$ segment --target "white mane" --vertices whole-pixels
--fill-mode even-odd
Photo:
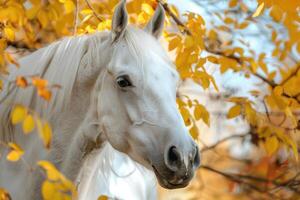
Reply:
[[[107,35],[107,33],[103,32],[91,36],[69,37],[41,49],[24,58],[20,59],[19,63],[21,67],[19,68],[13,65],[9,66],[9,70],[10,74],[4,79],[7,79],[6,83],[0,97],[3,101],[4,106],[1,106],[0,111],[0,125],[1,130],[8,130],[4,132],[8,136],[10,129],[6,129],[9,124],[9,115],[13,105],[20,104],[31,109],[47,120],[59,113],[66,108],[71,99],[71,95],[74,85],[78,70],[82,62],[92,62],[91,59],[95,59],[90,56],[86,59],[82,59],[88,50],[88,42],[93,42],[97,43],[103,37]],[[57,85],[60,87],[51,89],[52,95],[50,102],[47,102],[37,95],[37,89],[33,86],[29,86],[26,88],[17,88],[14,82],[18,76],[22,76],[28,79],[30,84],[30,77],[38,77],[47,80],[50,85]],[[0,139],[2,133],[0,133]]]

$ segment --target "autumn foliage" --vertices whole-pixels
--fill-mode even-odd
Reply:
[[[211,146],[203,145],[202,151],[204,160],[196,179],[188,191],[194,195],[190,199],[198,199],[206,180],[200,175],[205,172],[221,177],[226,188],[224,199],[240,198],[245,199],[300,199],[299,149],[300,113],[300,1],[264,0],[251,1],[243,0],[230,0],[221,8],[216,8],[207,1],[189,1],[205,10],[210,17],[206,19],[199,13],[189,12],[179,13],[181,3],[172,6],[167,1],[153,0],[134,0],[127,3],[131,23],[142,27],[151,17],[158,3],[162,3],[167,15],[163,37],[163,41],[172,56],[183,82],[192,80],[205,94],[218,94],[228,108],[222,119],[232,121],[238,118],[246,123],[243,135],[221,138]],[[8,64],[18,68],[18,58],[66,36],[82,35],[110,29],[113,10],[118,0],[103,0],[97,1],[81,0],[0,0],[0,59],[1,87],[6,80],[5,76],[9,73]],[[203,144],[201,138],[207,133],[199,131],[199,126],[212,126],[213,113],[198,98],[193,98],[188,94],[179,93],[177,101],[180,110],[193,138]],[[33,111],[21,105],[15,105],[11,114],[11,121],[13,125],[22,127],[24,134],[30,134],[36,129],[46,149],[51,147],[52,126]],[[72,195],[76,195],[76,187],[50,163],[46,161],[40,161],[36,165],[48,176],[42,187],[43,199],[70,199]],[[216,151],[221,150],[220,158],[232,157],[226,143],[232,139],[246,140],[259,155],[252,155],[238,164],[233,164],[236,159],[226,159],[226,165],[220,164]],[[38,77],[22,77],[10,82],[20,88],[33,87],[37,90],[37,95],[46,102],[51,99],[51,91],[59,89],[59,85],[49,85],[48,81]],[[243,91],[243,95],[235,94],[223,95],[224,89],[220,81],[227,73],[234,78],[244,77],[242,84],[251,85],[251,90]],[[8,162],[27,162],[22,159],[24,152],[18,144],[0,141],[0,145],[11,151],[6,155]],[[253,30],[257,30],[253,40],[264,42],[268,48],[259,51],[244,38]],[[0,188],[0,200],[9,200],[9,195],[4,188]],[[221,199],[216,195],[210,194],[209,199]],[[208,162],[207,154],[214,162]],[[212,73],[212,67],[219,75]]]

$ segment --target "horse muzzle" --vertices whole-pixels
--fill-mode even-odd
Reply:
[[[153,170],[157,178],[160,185],[165,188],[170,189],[182,188],[187,186],[193,177],[194,175],[194,171],[199,168],[200,160],[199,152],[197,146],[196,147],[192,153],[188,160],[190,162],[186,163],[185,164],[182,154],[178,151],[176,147],[172,146],[168,149],[167,155],[164,156],[164,161],[163,163],[159,163],[152,165]]]
[[[193,171],[191,170],[187,173],[184,175],[177,175],[176,173],[164,170],[162,171],[164,172],[159,172],[153,164],[152,166],[153,170],[160,185],[163,187],[167,189],[172,189],[183,188],[187,186],[192,178],[193,178]]]

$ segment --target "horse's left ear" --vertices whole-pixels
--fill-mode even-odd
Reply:
[[[154,36],[154,37],[159,38],[162,32],[164,27],[165,13],[164,9],[160,3],[159,3],[157,7],[154,15],[150,21],[148,23],[145,28],[145,30]]]
[[[121,0],[121,1],[116,7],[114,11],[112,22],[112,41],[114,42],[120,38],[121,37],[122,37],[126,29],[126,27],[128,23],[128,16],[126,8],[126,0]]]

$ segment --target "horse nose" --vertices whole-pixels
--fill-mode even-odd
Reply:
[[[165,162],[166,166],[172,171],[174,172],[179,171],[184,163],[183,155],[180,152],[176,146],[172,146],[166,151]],[[194,169],[198,168],[200,164],[200,157],[199,150],[197,146],[194,147],[189,157],[190,166]]]
[[[200,165],[200,155],[199,151],[198,146],[195,146],[195,151],[194,156],[191,162],[192,162],[192,166],[195,168],[198,168]]]
[[[179,170],[180,169],[183,162],[181,153],[178,150],[176,146],[172,146],[167,150],[165,158],[165,163],[168,168],[172,171],[175,172]]]

